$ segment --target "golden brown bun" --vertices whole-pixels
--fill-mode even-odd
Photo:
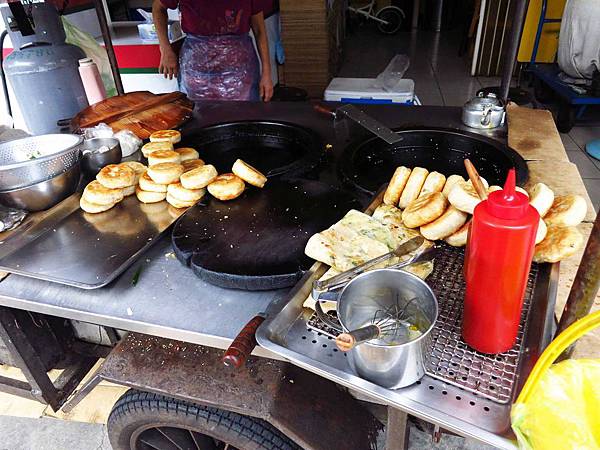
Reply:
[[[536,234],[535,244],[537,245],[538,244],[544,240],[547,234],[547,226],[544,221],[540,218],[537,231]]]
[[[542,218],[545,217],[552,206],[555,197],[554,193],[548,186],[543,183],[538,183],[531,188],[530,197],[530,203],[538,212]]]
[[[181,163],[181,156],[176,152],[172,150],[161,150],[152,152],[148,155],[148,159],[149,167],[161,163],[170,163],[168,162],[177,163]]]
[[[124,188],[122,190],[124,197],[130,196],[134,194],[137,186],[135,185],[131,186]]]
[[[181,164],[170,162],[165,163],[160,163],[149,167],[146,173],[155,183],[169,185],[167,184],[175,183],[179,181],[179,177],[183,174],[183,167]]]
[[[134,170],[130,167],[117,164],[110,164],[100,170],[96,177],[99,182],[106,187],[112,189],[117,189],[127,187],[135,184],[136,175]]]
[[[188,171],[182,174],[180,178],[181,184],[187,189],[200,189],[205,187],[215,180],[218,175],[216,168],[212,165],[208,164]]]
[[[166,198],[166,193],[162,192],[158,192],[144,191],[138,186],[135,192],[137,197],[140,202],[145,203],[156,203],[161,201]]]
[[[179,209],[182,208],[187,208],[192,206],[197,202],[195,201],[183,201],[175,197],[168,193],[167,192],[166,198],[167,202],[174,207]]]
[[[442,193],[448,198],[449,195],[451,190],[452,190],[453,186],[459,182],[466,182],[464,178],[462,176],[458,175],[450,175],[447,179],[443,188]]]
[[[140,177],[139,181],[139,185],[142,190],[154,192],[160,192],[167,193],[167,185],[163,184],[155,183],[149,176],[147,172]]]
[[[180,183],[169,184],[168,187],[167,193],[179,200],[183,202],[196,202],[202,198],[205,194],[207,190],[203,188],[201,189],[192,190],[184,188]]]
[[[415,167],[412,171],[405,186],[399,201],[399,205],[400,209],[405,209],[408,205],[410,203],[418,197],[420,193],[422,187],[428,174],[428,170],[420,167]]]
[[[181,142],[181,133],[176,130],[162,130],[154,132],[150,136],[150,142],[167,142],[173,144]]]
[[[194,169],[202,166],[206,164],[205,163],[202,159],[192,159],[194,160],[190,160],[182,161],[182,165],[184,170],[184,173]]]
[[[145,157],[148,157],[150,153],[156,151],[173,150],[173,146],[174,145],[169,142],[150,142],[142,146],[142,152]]]
[[[544,240],[535,247],[534,261],[540,263],[552,263],[561,261],[575,254],[583,244],[584,238],[575,226],[548,226],[547,234]]]
[[[571,195],[560,196],[556,197],[551,208],[544,217],[544,220],[548,226],[554,225],[557,226],[575,226],[581,223],[585,218],[587,211],[587,205],[585,199],[578,195]]]
[[[448,237],[460,229],[464,225],[467,220],[468,215],[461,211],[450,205],[442,215],[434,221],[420,227],[420,231],[423,237],[432,241],[444,239]]]
[[[394,173],[384,194],[383,203],[389,205],[393,206],[397,206],[399,202],[400,198],[408,180],[412,169],[402,166],[397,167]]]
[[[423,185],[419,196],[427,195],[428,193],[441,192],[446,182],[446,178],[443,174],[434,171],[429,173]]]
[[[207,188],[210,194],[216,198],[223,201],[235,199],[242,194],[245,188],[245,184],[242,179],[232,173],[218,175],[208,186]]]
[[[448,205],[448,203],[444,195],[440,192],[427,194],[412,201],[402,213],[402,219],[406,227],[411,228],[416,228],[429,223],[440,217],[445,211]]]
[[[83,196],[80,199],[80,205],[81,209],[87,213],[95,214],[103,212],[108,210],[112,208],[116,203],[105,205],[101,205],[87,201]]]
[[[232,168],[232,172],[246,182],[251,185],[261,188],[264,186],[267,181],[267,177],[255,168],[240,159],[237,159],[234,164]]]
[[[175,153],[176,152],[180,155],[181,161],[182,162],[190,160],[195,160],[199,158],[199,154],[195,149],[188,147],[181,147],[183,148],[179,148],[175,149]]]
[[[461,247],[466,245],[468,236],[468,232],[470,225],[471,220],[468,220],[465,224],[454,233],[449,236],[445,238],[445,242],[452,246],[457,247]]]
[[[82,195],[87,202],[94,203],[98,205],[113,205],[123,199],[124,195],[123,189],[111,189],[104,186],[97,180],[92,180],[85,188]]]
[[[463,182],[458,182],[453,187],[450,192],[448,199],[450,203],[456,208],[466,213],[472,214],[475,208],[481,201],[477,193],[472,184]]]
[[[135,179],[134,185],[138,183],[139,179],[143,173],[147,170],[147,168],[144,164],[137,162],[133,161],[129,161],[127,162],[123,162],[119,164],[129,167],[134,170],[136,176]]]

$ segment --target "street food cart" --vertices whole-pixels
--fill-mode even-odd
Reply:
[[[124,245],[145,231],[126,229],[137,221],[125,200],[115,221],[123,226],[86,225],[70,219],[78,208],[78,192],[53,209],[30,217],[13,231],[2,236],[0,266],[12,265],[12,273],[0,282],[0,334],[12,357],[12,364],[24,371],[29,383],[2,380],[2,390],[35,398],[57,408],[71,409],[103,379],[133,389],[115,405],[109,421],[109,434],[114,448],[226,448],[227,444],[237,448],[367,448],[374,445],[381,422],[387,422],[388,448],[403,448],[407,413],[433,426],[436,437],[444,430],[501,448],[516,448],[510,425],[510,407],[538,356],[551,341],[556,329],[555,310],[560,314],[578,264],[577,256],[560,264],[536,264],[531,273],[517,345],[505,354],[489,356],[468,349],[455,331],[461,315],[462,252],[445,248],[430,282],[439,299],[443,314],[439,331],[447,337],[437,341],[426,375],[412,386],[391,391],[354,375],[343,353],[337,351],[331,336],[311,325],[312,314],[302,307],[319,264],[298,273],[293,287],[260,290],[230,289],[209,283],[175,256],[170,226],[163,227],[142,246]],[[402,132],[410,146],[418,136],[422,151],[428,151],[423,135],[443,154],[450,149],[499,152],[517,158],[528,184],[543,181],[558,193],[577,192],[590,202],[577,170],[568,160],[549,113],[515,106],[508,109],[508,130],[475,131],[460,124],[460,108],[369,105],[361,109],[386,125]],[[245,102],[196,104],[192,118],[182,129],[182,144],[209,148],[213,133],[225,124],[249,125],[272,139],[283,136],[272,124],[290,126],[286,140],[310,135],[311,155],[290,156],[306,164],[294,176],[352,193],[349,206],[366,209],[373,200],[373,192],[358,187],[347,179],[349,153],[356,146],[342,139],[328,119],[303,102],[246,103]],[[41,316],[45,323],[56,317],[101,325],[115,348],[84,345],[69,337],[69,363],[60,379],[52,382],[45,373],[50,363],[39,342],[34,342],[28,321],[39,323]],[[223,366],[221,355],[248,322],[261,313],[267,317],[256,333],[259,344],[244,367],[236,371]],[[80,381],[101,356],[106,361],[67,403]],[[125,255],[107,258],[100,246],[114,246],[116,241]],[[588,237],[595,215],[591,204],[581,230]],[[89,270],[107,282],[90,282]],[[201,203],[182,215],[182,219],[205,206]],[[226,220],[234,220],[239,212],[233,206]],[[117,329],[129,332],[119,343]],[[42,326],[54,337],[58,328]],[[83,276],[85,290],[75,282]],[[122,261],[118,267],[111,266],[111,259]]]

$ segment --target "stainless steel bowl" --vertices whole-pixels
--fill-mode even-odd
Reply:
[[[79,164],[75,164],[65,171],[57,175],[50,179],[25,187],[7,191],[0,191],[0,203],[10,207],[13,207],[30,211],[42,211],[50,208],[75,192],[79,182],[81,173]]]
[[[336,307],[339,320],[344,332],[358,329],[370,323],[377,314],[390,308],[412,308],[417,327],[422,334],[414,340],[398,344],[381,343],[377,341],[368,341],[353,348],[348,354],[349,363],[357,375],[386,388],[395,389],[411,385],[425,375],[425,357],[431,332],[438,317],[438,304],[434,293],[426,283],[415,275],[396,269],[379,269],[364,273],[351,280],[338,294]]]
[[[81,147],[82,152],[81,163],[81,168],[84,174],[88,176],[95,176],[105,165],[121,163],[122,155],[121,147],[118,139],[112,138],[94,138],[85,141]],[[109,148],[109,150],[104,152],[98,152],[99,149],[104,146]]]

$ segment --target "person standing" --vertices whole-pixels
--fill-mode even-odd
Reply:
[[[268,42],[263,13],[254,0],[154,0],[152,8],[153,19],[158,37],[161,55],[159,72],[169,79],[176,77],[180,80],[180,87],[192,101],[207,100],[224,100],[269,101],[273,94]],[[180,9],[182,29],[187,34],[178,57],[168,38],[168,20],[167,9]],[[255,39],[262,70],[259,67],[258,59],[249,32],[252,28]]]

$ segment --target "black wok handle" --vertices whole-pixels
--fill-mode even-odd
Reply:
[[[234,369],[238,369],[244,365],[246,360],[256,346],[257,342],[255,336],[256,331],[260,325],[264,322],[265,318],[262,316],[256,316],[248,322],[231,344],[225,353],[222,359],[225,366]]]

